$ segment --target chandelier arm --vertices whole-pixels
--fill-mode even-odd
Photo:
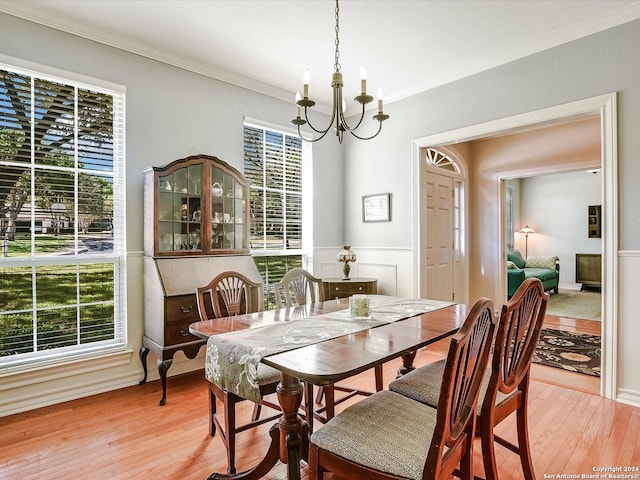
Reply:
[[[362,123],[364,119],[365,113],[365,106],[363,103],[362,107],[362,111],[361,116],[359,120],[355,126],[351,127],[348,124],[345,119],[343,113],[340,117],[343,128],[347,131],[352,132],[358,129]]]
[[[363,140],[368,140],[372,139],[378,135],[381,131],[382,127],[382,120],[380,120],[378,129],[375,134],[372,135],[368,137],[362,137],[356,134],[351,130],[349,130],[349,133],[358,139]]]
[[[330,128],[329,128],[323,132],[317,131],[315,132],[322,133],[318,138],[313,139],[313,138],[309,139],[305,137],[302,133],[300,129],[300,125],[298,125],[297,128],[298,134],[302,140],[307,141],[305,142],[313,143],[318,141],[322,139],[328,132]]]
[[[315,128],[311,123],[308,117],[307,113],[307,109],[305,106],[305,119],[307,124],[311,129],[317,133],[326,134],[330,129],[335,117],[335,112],[330,122],[328,127],[327,128],[323,130]]]

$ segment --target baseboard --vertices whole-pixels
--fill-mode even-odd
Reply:
[[[569,284],[559,284],[559,289],[569,290],[580,291],[581,289],[581,284],[576,284],[573,283]]]
[[[617,392],[616,401],[631,406],[640,408],[640,392],[624,389],[618,389]]]
[[[140,380],[139,375],[135,374],[128,374],[123,376],[111,378],[106,382],[104,378],[96,377],[95,382],[86,384],[70,389],[64,386],[44,389],[38,392],[30,393],[12,397],[10,402],[0,406],[0,417],[12,415],[69,401],[104,393],[110,391],[128,387],[138,384]]]

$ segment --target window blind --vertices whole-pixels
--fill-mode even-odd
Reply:
[[[126,286],[124,150],[124,92],[82,83],[0,63],[0,239],[2,243],[0,291],[0,368],[17,368],[123,348],[126,343]]]
[[[505,221],[506,231],[505,233],[506,237],[506,241],[507,251],[512,251],[514,248],[514,225],[513,198],[513,187],[506,187],[506,197],[505,201],[506,213],[506,223]]]
[[[303,198],[302,177],[302,141],[299,137],[249,124],[244,125],[244,173],[250,182],[251,250],[289,250],[302,249],[302,202]]]
[[[301,137],[271,128],[245,122],[244,129],[244,174],[250,182],[250,208],[251,248],[255,263],[263,279],[265,295],[265,308],[275,308],[275,296],[272,285],[280,280],[289,269],[296,267],[303,267],[303,185],[303,149]]]

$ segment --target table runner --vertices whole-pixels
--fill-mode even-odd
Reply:
[[[257,379],[258,369],[272,368],[260,363],[263,357],[379,326],[452,305],[454,303],[432,300],[410,299],[377,295],[371,295],[371,318],[352,318],[348,309],[320,315],[236,331],[208,337],[205,364],[205,376],[207,380],[230,392],[257,403],[262,403]]]

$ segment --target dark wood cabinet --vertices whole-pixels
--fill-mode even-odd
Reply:
[[[324,298],[327,300],[348,297],[355,294],[377,294],[377,279],[369,278],[353,278],[348,280],[344,280],[339,278],[327,278],[322,280],[324,292]]]
[[[145,170],[144,201],[144,333],[140,355],[144,371],[143,384],[147,377],[147,356],[150,350],[157,356],[157,366],[163,389],[160,405],[166,404],[166,377],[176,352],[182,351],[187,358],[194,359],[206,341],[189,334],[189,325],[199,320],[195,291],[199,287],[207,284],[222,271],[239,271],[254,281],[261,282],[261,277],[249,253],[249,184],[240,172],[216,157],[200,155],[175,161],[163,167],[153,167]]]
[[[588,288],[601,288],[602,284],[602,280],[601,265],[602,265],[601,254],[576,254],[576,283],[582,284],[581,289]]]
[[[216,157],[201,155],[175,161],[163,167],[151,167],[145,171],[145,255],[158,257],[218,254],[237,254],[249,252],[249,184],[239,171]]]

